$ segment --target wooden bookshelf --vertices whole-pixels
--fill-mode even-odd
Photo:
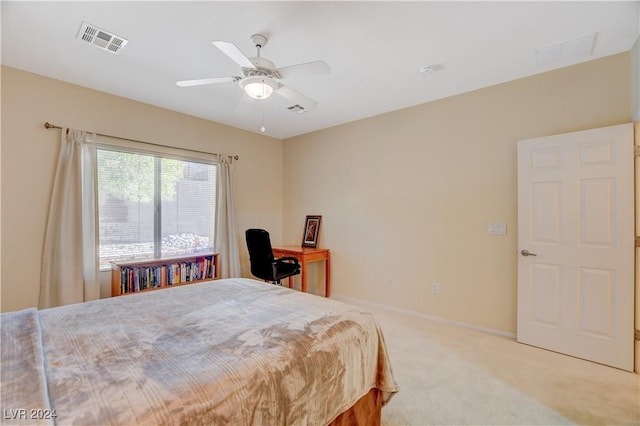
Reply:
[[[205,252],[167,258],[116,262],[111,262],[111,296],[116,296],[156,290],[177,286],[186,285],[220,278],[219,261],[219,253]]]

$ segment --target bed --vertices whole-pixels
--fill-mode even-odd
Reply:
[[[131,425],[226,424],[232,425],[267,424],[380,424],[380,409],[397,390],[381,330],[372,315],[347,304],[248,279],[225,279],[43,310],[30,309],[1,314],[1,399],[3,424],[79,424]]]

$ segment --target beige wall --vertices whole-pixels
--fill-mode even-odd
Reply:
[[[279,243],[282,229],[282,141],[262,136],[122,98],[9,68],[2,67],[1,189],[2,223],[1,230],[2,276],[0,297],[2,311],[15,310],[37,305],[41,257],[47,213],[58,150],[60,130],[44,130],[43,123],[47,121],[60,125],[162,144],[218,153],[238,154],[241,159],[236,163],[239,240],[244,248],[243,230],[251,226],[259,226],[270,230],[273,239]],[[242,250],[243,262],[246,269],[246,250]]]
[[[631,86],[632,116],[635,121],[640,121],[640,36],[638,36],[631,50]]]
[[[323,214],[320,244],[332,249],[332,290],[337,294],[512,333],[516,331],[516,268],[517,256],[516,141],[522,139],[630,122],[630,54],[626,53],[546,73],[289,139],[284,141],[284,243],[300,242],[304,215]],[[507,223],[507,236],[487,235],[488,223]],[[440,294],[432,294],[433,282],[440,283]]]

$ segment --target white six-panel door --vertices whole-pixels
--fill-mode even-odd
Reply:
[[[632,371],[634,356],[634,177],[633,128],[631,124],[518,141],[518,314],[517,337],[520,342]]]

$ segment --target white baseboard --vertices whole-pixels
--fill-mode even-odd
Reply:
[[[420,318],[455,325],[480,331],[491,334],[507,337],[516,340],[516,334],[473,324],[464,322],[456,321],[440,317],[425,314],[414,311],[360,299],[343,296],[338,294],[332,293],[331,298],[348,303],[365,305],[396,312]]]

